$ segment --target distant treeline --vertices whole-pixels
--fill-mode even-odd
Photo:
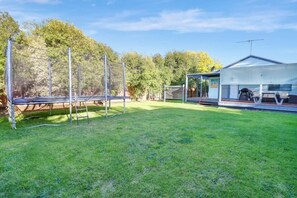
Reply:
[[[121,55],[117,53],[110,47],[87,36],[80,30],[72,24],[55,19],[49,19],[40,23],[28,23],[24,24],[26,31],[21,30],[19,24],[6,12],[0,12],[0,89],[0,95],[5,92],[4,76],[5,62],[5,53],[7,45],[7,40],[10,38],[14,40],[20,45],[32,46],[43,49],[65,49],[69,47],[78,54],[90,53],[98,57],[102,57],[106,53],[110,61],[122,61],[126,63],[127,88],[131,97],[136,100],[141,99],[152,99],[160,93],[164,84],[169,85],[177,85],[185,83],[185,75],[188,73],[197,73],[210,72],[211,70],[221,68],[221,64],[212,58],[205,52],[183,51],[170,51],[164,56],[157,54],[152,56],[148,56],[135,52],[129,52]],[[195,82],[189,82],[191,88],[195,86]],[[91,68],[95,64],[90,64]],[[55,53],[51,56],[57,56]],[[56,51],[52,50],[53,54]]]

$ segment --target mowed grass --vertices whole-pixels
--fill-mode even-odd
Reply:
[[[6,119],[0,117],[0,197],[157,197],[297,197],[297,114],[226,109],[188,104],[153,102],[138,103],[127,103],[127,114],[106,118],[99,115],[103,111],[93,108],[91,124],[84,122],[78,126],[69,126],[66,121],[67,115],[56,115],[38,120],[21,121],[20,128],[16,130],[10,130]],[[57,127],[27,128],[31,124],[43,121],[66,124]],[[115,106],[113,112],[120,112],[121,106]]]

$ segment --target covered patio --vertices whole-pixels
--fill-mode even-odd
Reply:
[[[217,72],[209,73],[203,73],[187,74],[186,77],[186,95],[185,93],[186,102],[198,102],[202,104],[207,104],[218,105],[218,100],[219,92],[218,94],[219,80],[220,75],[219,71],[215,71]]]
[[[221,93],[219,99],[219,105],[233,105],[233,103],[238,103],[238,107],[243,105],[246,106],[261,108],[268,105],[277,109],[297,107],[297,64],[274,64],[272,65],[267,65],[244,67],[237,67],[222,69],[220,73],[220,87]]]

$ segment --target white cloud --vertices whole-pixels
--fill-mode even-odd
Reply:
[[[96,30],[88,29],[90,30],[86,30],[84,31],[86,35],[92,36],[93,35],[97,34],[97,31]]]
[[[21,24],[26,21],[37,21],[37,22],[50,18],[57,18],[60,16],[58,15],[60,14],[51,12],[52,13],[39,13],[38,10],[35,10],[33,9],[29,11],[24,8],[24,7],[17,5],[5,4],[1,4],[0,6],[0,10],[3,10],[9,12],[10,15],[17,21]]]
[[[106,5],[110,6],[108,5],[111,5],[115,3],[115,0],[108,0],[106,4]]]
[[[114,17],[101,19],[91,24],[102,29],[108,29],[120,31],[142,31],[165,30],[180,32],[207,32],[231,30],[238,31],[273,31],[281,29],[290,29],[297,30],[297,23],[289,23],[285,21],[290,17],[295,16],[295,13],[292,13],[284,11],[265,11],[254,13],[247,13],[229,16],[222,16],[215,13],[210,13],[197,9],[189,9],[191,10],[179,11],[163,11],[154,16],[142,17],[130,20],[134,13],[134,18],[137,18],[137,12],[125,12],[115,15]]]

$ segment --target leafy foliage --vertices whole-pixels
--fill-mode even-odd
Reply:
[[[19,65],[15,70],[20,72],[16,75],[17,82],[14,87],[22,87],[20,91],[21,96],[31,95],[29,88],[34,90],[36,95],[44,95],[48,94],[47,84],[48,72],[41,68],[47,68],[47,64],[51,64],[53,69],[59,71],[54,75],[53,82],[52,93],[56,95],[63,95],[67,94],[68,87],[67,64],[67,48],[71,48],[74,68],[73,69],[73,76],[78,73],[79,67],[89,75],[84,76],[83,83],[78,85],[77,78],[74,82],[74,89],[79,89],[79,85],[82,87],[84,94],[89,94],[104,89],[103,84],[103,58],[106,53],[111,64],[120,60],[119,55],[109,47],[90,38],[72,24],[55,19],[51,19],[40,23],[26,23],[27,32],[20,32],[17,23],[6,13],[1,13],[0,27],[2,33],[0,39],[1,48],[0,61],[0,84],[3,88],[4,50],[6,46],[6,42],[7,38],[14,36],[17,44],[20,46],[15,50],[26,57],[17,54],[15,57],[16,61]],[[160,54],[156,54],[152,56],[144,56],[136,52],[129,52],[123,55],[121,59],[126,63],[127,73],[127,80],[128,90],[131,97],[136,100],[141,99],[153,99],[160,94],[164,84],[169,85],[179,85],[185,83],[185,75],[188,73],[201,73],[210,72],[221,67],[220,63],[212,59],[206,52],[182,51],[170,51],[164,57]],[[120,89],[120,83],[121,69],[114,65],[113,78],[119,80],[113,84]],[[49,60],[37,60],[36,57],[45,57]],[[110,90],[114,93],[118,93],[118,90]],[[190,87],[196,83],[189,82]]]
[[[0,12],[0,57],[0,97],[3,93],[4,87],[4,76],[5,60],[5,55],[7,44],[7,40],[10,38],[14,38],[20,30],[19,31],[19,26],[15,20],[6,12]],[[1,99],[0,103],[4,103],[3,99],[2,101]],[[5,97],[1,97],[2,99]]]
[[[180,85],[185,83],[185,77],[187,73],[203,73],[210,72],[217,69],[221,68],[221,64],[217,61],[213,60],[206,52],[198,52],[188,51],[184,52],[176,51],[166,53],[164,59],[160,54],[156,54],[151,58],[142,56],[136,52],[130,53],[125,54],[123,58],[127,65],[128,71],[128,89],[131,95],[135,99],[145,96],[149,99],[150,97],[150,93],[155,93],[160,92],[162,85],[166,84],[167,85]],[[195,86],[195,83],[190,81],[189,83],[190,87]]]
[[[123,60],[126,64],[127,74],[127,86],[130,94],[132,98],[137,100],[143,97],[146,97],[146,94],[150,95],[161,90],[162,82],[160,78],[160,73],[158,69],[154,63],[151,57],[149,57],[143,56],[135,52],[129,52],[131,53],[127,53],[123,56]]]
[[[168,52],[165,57],[165,60],[164,67],[170,69],[172,74],[171,75],[171,84],[177,85],[184,84],[185,82],[185,75],[188,73],[205,73],[210,72],[213,70],[221,68],[222,66],[219,62],[212,59],[208,54],[209,53],[203,52],[186,51],[184,52],[175,51],[171,52]]]

